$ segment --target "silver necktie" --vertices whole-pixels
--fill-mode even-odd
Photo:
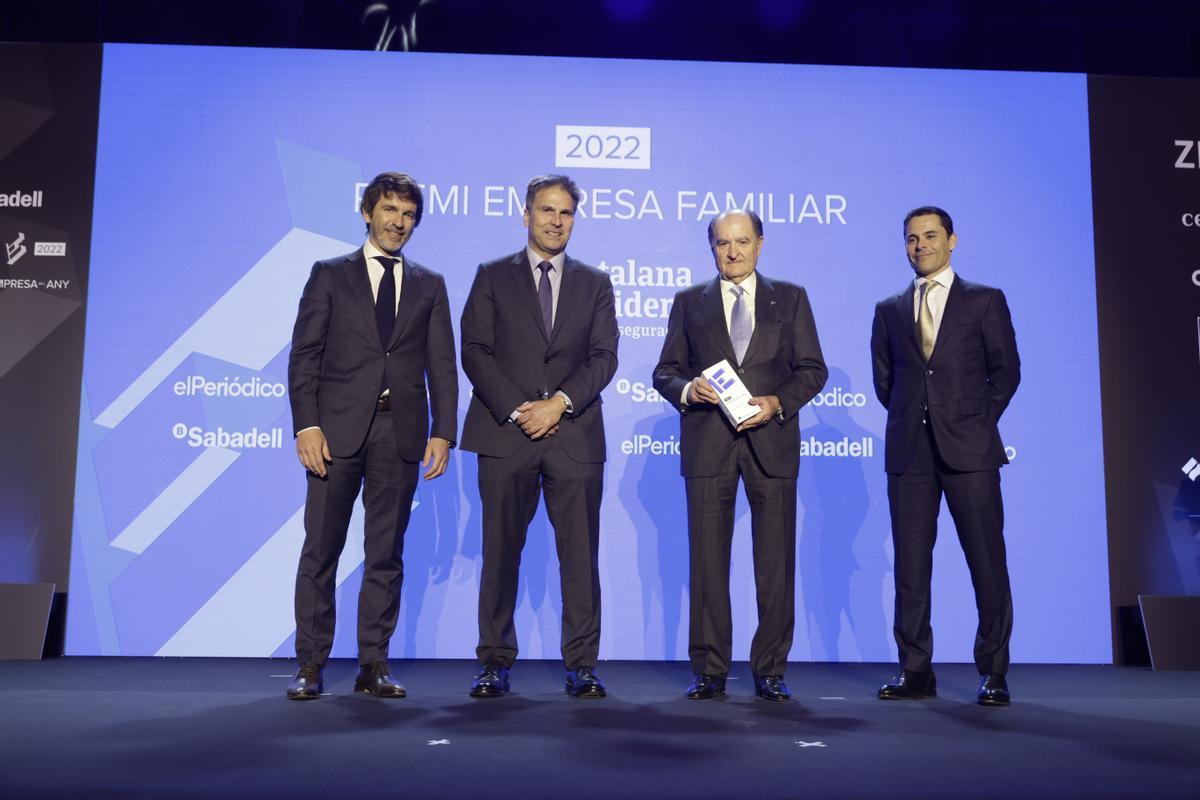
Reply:
[[[749,305],[745,298],[746,289],[738,285],[733,285],[730,290],[736,298],[732,308],[730,323],[730,335],[736,357],[739,364],[742,362],[751,339],[752,329]]]

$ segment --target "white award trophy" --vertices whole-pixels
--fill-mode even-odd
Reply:
[[[723,360],[702,371],[702,375],[718,394],[720,408],[735,428],[743,422],[758,413],[762,409],[748,402],[752,395],[738,376],[737,372],[727,360]]]

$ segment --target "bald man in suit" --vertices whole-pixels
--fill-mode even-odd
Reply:
[[[800,454],[799,410],[819,392],[828,378],[806,289],[756,272],[763,243],[762,220],[752,211],[734,210],[717,216],[707,228],[718,276],[677,293],[659,361],[653,376],[654,387],[681,412],[681,472],[685,479],[690,557],[689,654],[694,678],[685,695],[691,699],[707,699],[724,694],[731,659],[732,629],[729,584],[735,501],[740,478],[750,504],[755,582],[759,621],[749,656],[757,695],[771,701],[786,701],[792,696],[783,677],[793,637],[795,612],[796,493]],[[717,406],[719,398],[700,372],[726,358],[732,364],[761,411],[734,428]]]

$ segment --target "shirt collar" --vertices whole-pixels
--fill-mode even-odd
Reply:
[[[914,287],[915,291],[920,292],[922,284],[929,280],[937,284],[943,288],[949,289],[953,282],[955,277],[952,266],[948,265],[946,269],[929,279],[917,275],[914,280]]]
[[[536,271],[540,263],[545,260],[550,262],[557,273],[561,275],[562,273],[565,261],[565,251],[559,253],[549,259],[544,259],[527,246],[525,251],[531,269]]]
[[[368,238],[363,247],[362,252],[367,263],[382,268],[381,263],[373,259],[377,256],[381,256],[399,259],[398,263],[402,268],[403,264],[403,256],[399,253],[394,256],[383,251],[376,247]]]
[[[749,300],[753,300],[755,296],[757,285],[757,272],[753,271],[739,284],[745,291],[745,297]],[[723,295],[730,293],[730,288],[735,285],[733,282],[723,277],[719,277],[720,287]]]

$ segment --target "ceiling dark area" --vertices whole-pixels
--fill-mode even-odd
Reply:
[[[1200,0],[1020,2],[929,0],[890,2],[883,0],[742,0],[730,3],[707,0],[510,0],[221,0],[4,0],[0,5],[0,41],[121,42],[332,49],[365,49],[670,59],[1081,72],[1107,74],[1200,77]]]

